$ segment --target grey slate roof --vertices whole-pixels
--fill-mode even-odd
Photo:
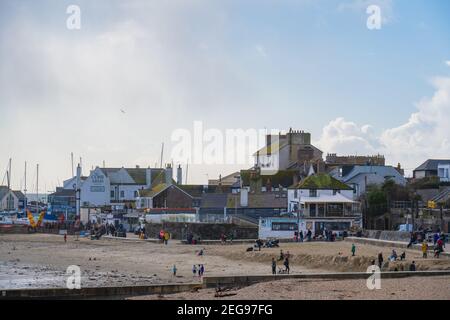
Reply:
[[[13,192],[19,200],[23,200],[25,199],[25,195],[20,191],[13,191]]]
[[[0,200],[4,198],[5,196],[9,191],[8,187],[6,186],[0,186]]]
[[[437,171],[438,167],[438,164],[450,164],[450,160],[449,159],[445,160],[441,159],[442,160],[436,159],[428,159],[422,164],[413,171],[431,171],[429,170]]]
[[[76,191],[72,189],[60,189],[53,193],[48,195],[48,197],[67,197],[71,196],[75,197],[76,195]]]
[[[203,208],[223,208],[227,206],[228,193],[216,193],[218,194],[210,193],[206,193],[202,195],[201,206]]]
[[[356,165],[358,166],[354,166],[352,170],[346,175],[341,178],[341,180],[345,182],[361,174],[375,174],[384,177],[395,177],[395,178],[404,180],[404,178],[394,167],[390,166],[360,166]]]

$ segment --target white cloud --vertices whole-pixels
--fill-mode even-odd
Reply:
[[[431,158],[450,158],[450,78],[441,77],[433,79],[432,83],[436,90],[433,96],[422,100],[416,105],[417,109],[404,124],[394,128],[387,129],[378,134],[372,133],[371,127],[366,125],[360,126],[343,118],[337,118],[324,127],[322,135],[317,144],[325,152],[336,152],[342,154],[371,154],[380,153],[385,155],[388,163],[396,165],[399,161],[409,171],[417,166],[425,160]]]
[[[445,61],[445,64],[450,67],[450,60],[446,60],[448,61]]]
[[[202,6],[189,7],[167,5],[158,7],[159,11],[151,11],[143,17],[134,12],[133,19],[123,18],[114,19],[105,27],[100,25],[95,28],[84,23],[80,31],[68,31],[63,23],[60,29],[47,26],[27,15],[14,17],[0,33],[0,132],[2,136],[13,136],[14,139],[0,139],[0,163],[2,167],[11,155],[17,167],[26,161],[30,164],[41,163],[42,187],[46,181],[53,188],[57,177],[66,179],[70,174],[70,152],[82,157],[86,168],[101,164],[104,159],[111,166],[153,165],[158,159],[161,142],[168,142],[172,130],[199,118],[217,118],[217,111],[232,105],[243,110],[246,105],[256,104],[246,95],[254,90],[248,76],[230,57],[222,36],[225,26],[216,16],[221,14],[221,10],[207,10]],[[212,28],[192,33],[190,18],[199,20]],[[23,169],[13,172],[13,186],[18,188]],[[143,160],[142,153],[154,155]],[[201,49],[194,45],[200,42]],[[119,109],[126,109],[125,115]],[[186,10],[191,14],[186,18]]]
[[[256,45],[255,48],[259,55],[260,55],[264,58],[266,58],[268,55],[266,50],[264,46],[260,45]]]
[[[317,144],[325,153],[332,152],[338,152],[344,154],[372,154],[377,152],[376,144],[377,145],[376,139],[371,132],[371,126],[368,125],[358,126],[355,122],[347,121],[341,117],[331,121],[323,128],[321,137]]]

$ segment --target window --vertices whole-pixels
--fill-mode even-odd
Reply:
[[[341,190],[336,190],[338,189],[334,190],[333,191],[333,195],[335,195],[341,192],[339,191]]]
[[[317,197],[317,190],[315,189],[310,189],[309,192],[309,197]]]
[[[12,195],[10,194],[7,198],[7,210],[13,210],[14,208],[14,199]]]
[[[298,198],[298,191],[296,188],[294,191],[294,198]]]
[[[281,222],[273,222],[272,225],[272,231],[296,231],[298,230],[298,226],[297,223]]]
[[[114,190],[111,190],[110,195],[111,198],[114,198],[115,196]]]
[[[134,196],[136,199],[139,195],[138,191],[134,191]]]
[[[123,198],[125,197],[125,193],[122,189],[122,191],[120,191],[120,197]]]

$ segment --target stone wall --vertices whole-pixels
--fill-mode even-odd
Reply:
[[[161,229],[169,232],[172,239],[185,240],[188,234],[192,234],[195,239],[199,238],[202,240],[219,240],[222,233],[228,236],[232,235],[234,239],[257,239],[258,235],[258,228],[255,226],[240,226],[233,224],[209,223],[195,223],[173,222],[166,222],[160,223],[146,223],[146,233],[149,238],[157,238]]]
[[[376,230],[365,230],[363,234],[364,237],[369,238],[381,240],[398,241],[405,242],[409,242],[410,238],[410,233],[408,232],[392,231],[384,230],[386,231]]]

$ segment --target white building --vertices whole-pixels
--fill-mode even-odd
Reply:
[[[288,211],[295,215],[300,215],[301,219],[305,219],[306,228],[316,233],[320,233],[325,229],[338,231],[347,230],[353,227],[362,227],[362,216],[360,203],[353,200],[353,189],[340,181],[326,174],[314,174],[306,178],[296,185],[288,189]],[[313,226],[307,226],[309,221]]]
[[[77,176],[64,181],[64,189],[79,189],[79,206],[84,207],[121,206],[127,205],[134,206],[135,201],[139,194],[139,190],[150,188],[155,181],[159,181],[161,175],[165,175],[168,169],[154,168],[103,168],[97,167],[86,177],[81,176],[81,168],[77,167]],[[172,175],[172,168],[167,174]]]
[[[25,197],[21,191],[15,191],[6,186],[0,186],[0,211],[14,211],[23,210],[25,205],[25,201],[26,201]]]
[[[361,226],[355,222],[355,219],[351,218],[330,219],[328,218],[302,218],[298,219],[297,217],[260,217],[259,221],[258,238],[264,240],[272,238],[281,239],[294,239],[297,231],[301,231],[305,237],[308,230],[311,230],[312,235],[321,234],[324,229],[331,230],[334,232],[341,232],[350,230],[353,227],[359,228]]]

